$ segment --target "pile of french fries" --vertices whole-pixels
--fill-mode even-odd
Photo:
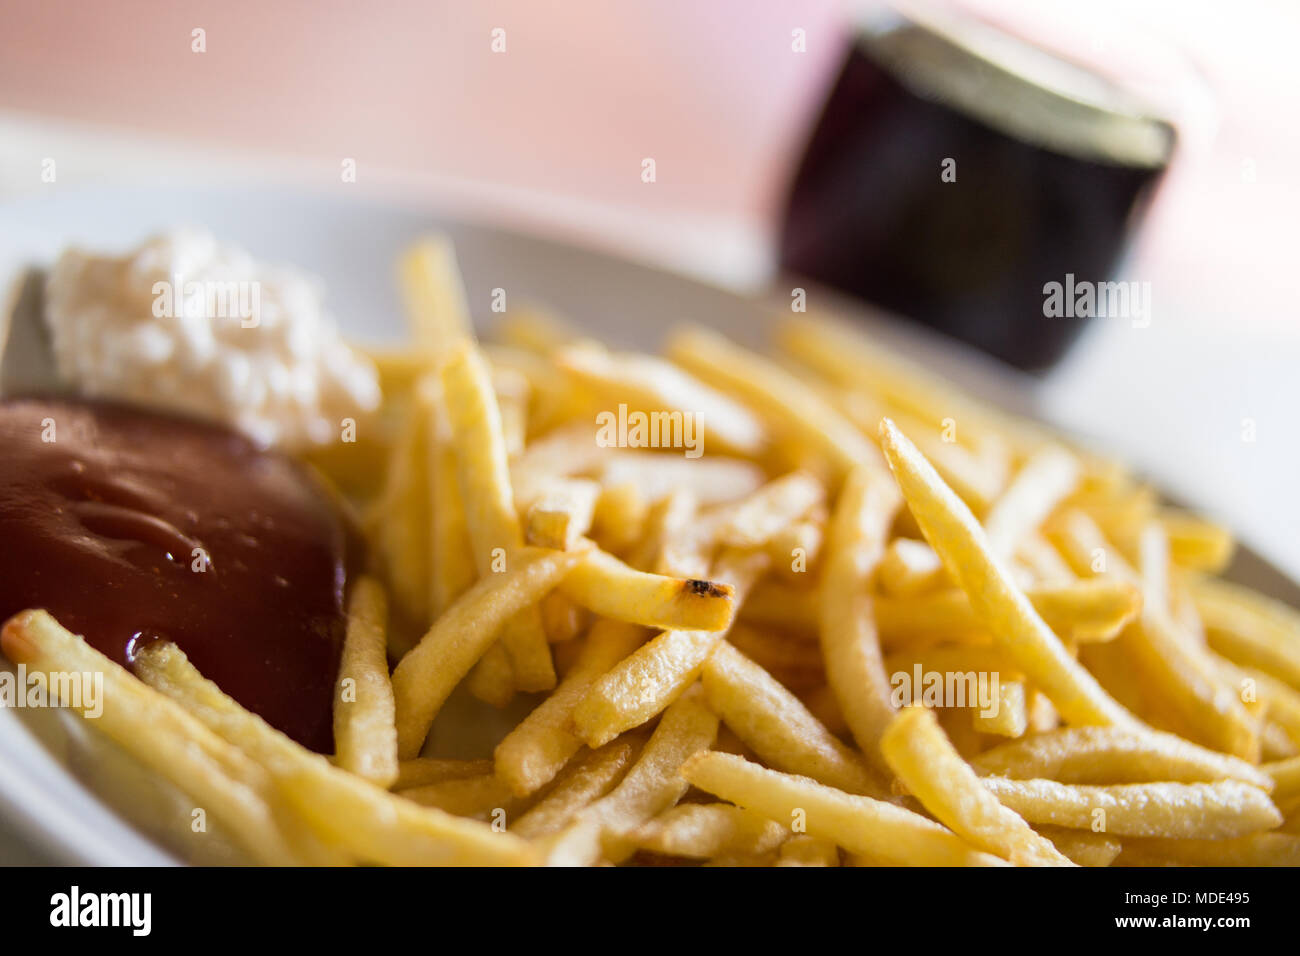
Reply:
[[[314,464],[358,504],[372,547],[372,573],[354,582],[336,706],[334,758],[311,754],[229,699],[170,644],[153,645],[127,674],[38,610],[15,617],[3,631],[4,654],[32,669],[105,672],[103,731],[216,815],[253,859],[270,864],[1141,865],[1279,865],[1300,863],[1300,614],[1216,577],[1233,555],[1231,535],[1201,518],[1172,510],[1120,467],[975,401],[834,321],[794,314],[777,324],[774,358],[757,354],[701,327],[672,332],[663,358],[612,351],[538,310],[508,314],[493,345],[476,342],[451,245],[437,237],[415,245],[399,264],[413,329],[407,350],[377,353],[386,407],[355,442],[317,452]],[[454,694],[525,714],[487,756],[465,760],[427,752],[431,733]],[[595,441],[597,415],[617,409],[699,417],[705,452],[603,446]],[[997,705],[900,703],[895,674],[996,674]]]

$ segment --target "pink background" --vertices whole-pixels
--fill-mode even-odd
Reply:
[[[456,3],[229,0],[42,0],[38,3],[5,0],[0,5],[0,108],[78,119],[319,162],[324,175],[335,175],[340,156],[356,157],[362,176],[394,171],[515,187],[610,207],[719,218],[756,233],[770,233],[796,152],[841,55],[850,9],[833,0],[786,3],[744,0],[630,2],[510,0]],[[1218,129],[1186,152],[1154,216],[1134,269],[1202,309],[1248,310],[1260,321],[1289,311],[1291,224],[1300,217],[1300,133],[1294,120],[1300,83],[1293,46],[1300,35],[1300,5],[1288,0],[1092,0],[1088,3],[972,0],[966,4],[1114,70],[1160,77],[1164,67],[1181,65],[1157,40],[1169,40],[1193,59],[1211,88]],[[640,160],[655,158],[659,180],[651,190],[640,181]],[[207,53],[190,52],[190,30],[207,30]],[[506,29],[507,53],[490,52],[492,28]],[[806,30],[808,53],[791,53],[791,30]]]

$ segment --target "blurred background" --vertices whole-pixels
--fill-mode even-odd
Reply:
[[[880,4],[829,0],[681,0],[465,2],[256,0],[0,0],[0,202],[39,200],[44,191],[100,190],[128,185],[251,182],[338,189],[342,162],[356,161],[356,190],[612,250],[742,291],[790,287],[792,188],[814,135],[837,146],[810,182],[833,184],[803,215],[859,274],[896,270],[975,222],[915,215],[880,201],[900,193],[898,170],[925,169],[925,184],[940,184],[941,144],[892,135],[892,122],[926,107],[901,96],[833,99],[847,59],[880,16]],[[1153,104],[1178,139],[1117,229],[1098,238],[1111,276],[1150,285],[1149,322],[1095,318],[1058,361],[1039,360],[1026,384],[1041,415],[1100,440],[1181,496],[1232,522],[1265,554],[1299,577],[1300,320],[1294,300],[1294,225],[1300,218],[1297,38],[1300,8],[1293,0],[1090,0],[965,0],[925,7],[968,14],[1087,67]],[[984,225],[1010,222],[1040,180],[1003,180],[996,194],[980,195],[979,155],[959,155],[952,195],[977,198]],[[1033,336],[1053,320],[1019,313],[1016,335]],[[1023,248],[1042,250],[1060,239],[1049,232],[1029,234]],[[1061,230],[1072,220],[1049,205],[1045,221]],[[42,163],[57,157],[57,183],[42,181]],[[903,166],[884,164],[889,145],[902,149]],[[1057,167],[1033,145],[1034,169]],[[949,76],[961,101],[971,77]],[[654,182],[645,182],[645,159],[654,159]]]

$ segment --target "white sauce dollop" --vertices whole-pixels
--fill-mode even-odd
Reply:
[[[46,290],[46,314],[58,375],[83,394],[187,413],[228,423],[262,443],[296,448],[338,440],[345,420],[377,409],[381,396],[374,364],[343,342],[332,316],[323,309],[323,289],[318,280],[293,268],[257,263],[248,253],[201,230],[179,230],[150,239],[123,258],[94,255],[75,248],[64,251],[52,268]]]

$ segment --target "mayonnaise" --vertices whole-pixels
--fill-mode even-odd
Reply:
[[[332,316],[322,308],[323,290],[318,280],[296,269],[259,263],[242,250],[199,230],[179,230],[153,238],[122,258],[95,255],[73,248],[63,252],[51,270],[46,289],[46,318],[59,377],[83,395],[120,400],[226,422],[265,444],[299,447],[338,440],[345,423],[377,408],[381,397],[374,365],[343,342]]]

